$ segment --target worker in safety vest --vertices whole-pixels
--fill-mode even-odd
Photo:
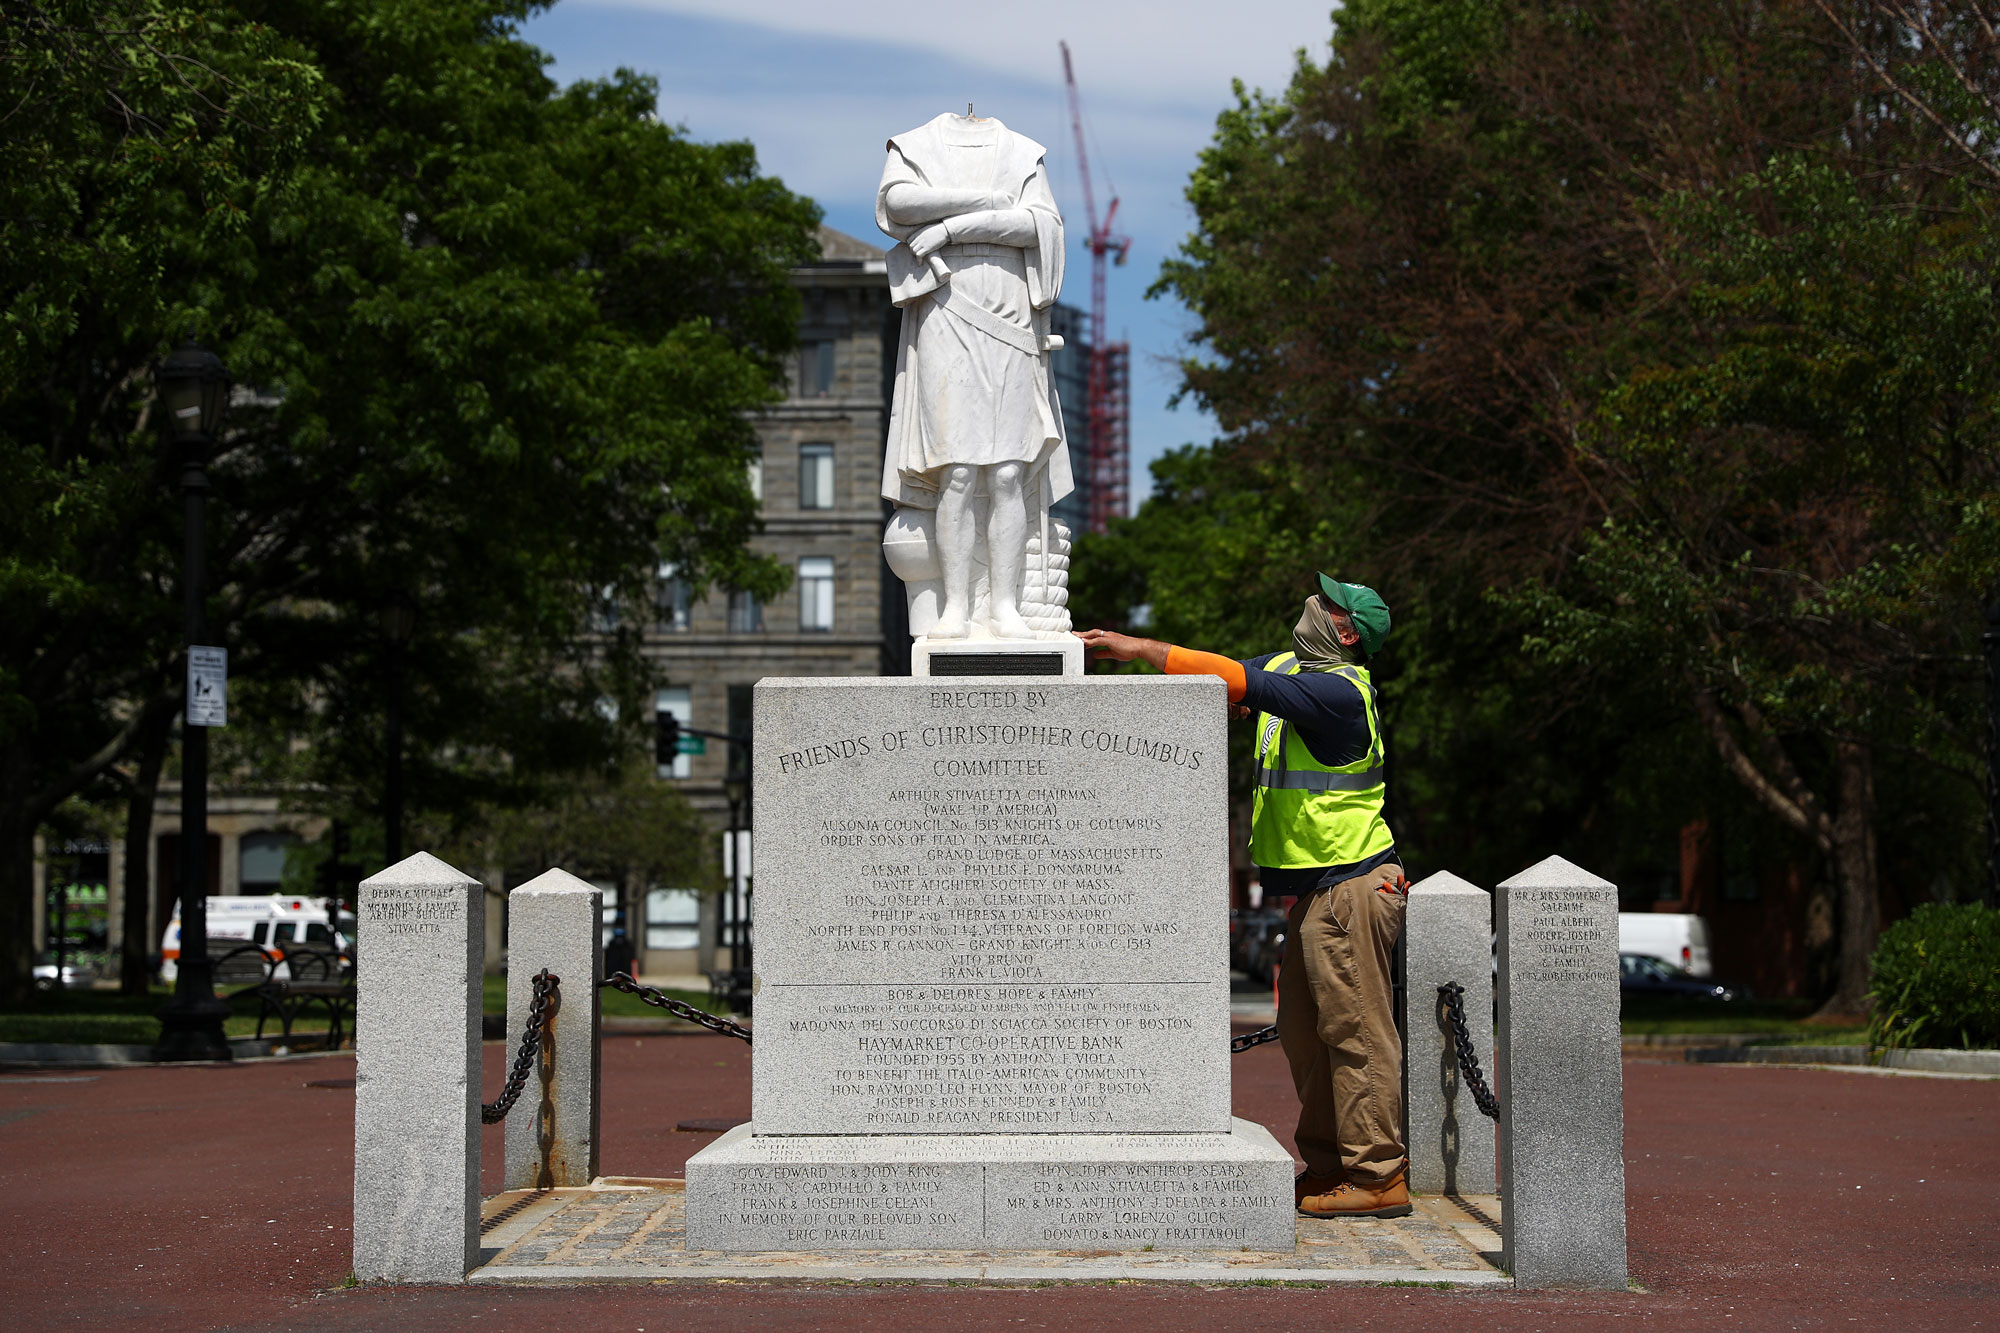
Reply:
[[[1393,1014],[1392,955],[1404,921],[1408,885],[1384,817],[1384,748],[1377,696],[1366,665],[1390,631],[1389,609],[1372,589],[1322,575],[1293,632],[1293,650],[1242,661],[1097,629],[1078,633],[1086,645],[1120,661],[1141,660],[1171,674],[1214,674],[1225,681],[1234,717],[1256,716],[1257,769],[1250,840],[1266,900],[1293,894],[1280,974],[1278,1028],[1302,1105],[1295,1140],[1306,1167],[1294,1186],[1299,1211],[1319,1217],[1395,1217],[1410,1214],[1402,1124],[1402,1050]]]

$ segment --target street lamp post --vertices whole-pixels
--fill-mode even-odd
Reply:
[[[751,815],[750,767],[747,743],[731,736],[729,760],[725,784],[730,810],[731,861],[730,908],[726,918],[731,927],[731,967],[729,975],[729,1003],[739,1013],[749,1014],[752,1002],[752,958],[750,893],[746,883],[744,848]]]
[[[169,1061],[231,1059],[222,1025],[229,1006],[215,995],[206,924],[208,731],[195,717],[192,668],[182,735],[182,808],[179,867],[181,911],[180,944],[174,995],[160,1013],[162,1027],[154,1058]],[[207,639],[205,608],[205,503],[210,488],[206,473],[207,458],[227,399],[229,377],[218,357],[188,340],[157,367],[157,385],[170,439],[180,452],[185,544],[183,574],[185,637],[190,654]]]
[[[382,623],[388,650],[389,687],[386,714],[385,741],[387,760],[384,788],[384,820],[386,864],[393,865],[403,860],[403,775],[402,771],[404,662],[406,647],[414,629],[416,607],[409,594],[398,591],[383,608]]]

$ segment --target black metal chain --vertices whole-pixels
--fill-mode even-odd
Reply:
[[[1459,1069],[1480,1113],[1489,1118],[1499,1119],[1499,1104],[1485,1081],[1463,1012],[1463,986],[1455,982],[1439,985],[1438,991],[1455,1044]]]
[[[491,1124],[502,1121],[521,1095],[535,1067],[548,1018],[549,1001],[559,990],[559,978],[545,968],[531,980],[532,994],[518,1052],[497,1102],[481,1106],[482,1123]]]
[[[1239,1054],[1256,1046],[1280,1039],[1277,1026],[1267,1026],[1252,1032],[1232,1037],[1229,1046],[1231,1054]]]
[[[687,1003],[674,999],[663,992],[640,983],[628,973],[618,972],[603,978],[598,984],[600,988],[612,988],[637,997],[646,1003],[657,1007],[716,1032],[738,1038],[748,1044],[753,1040],[751,1029],[727,1019],[716,1016]]]

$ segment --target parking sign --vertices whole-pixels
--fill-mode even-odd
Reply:
[[[226,726],[227,648],[210,646],[189,646],[188,663],[186,725],[220,727]]]

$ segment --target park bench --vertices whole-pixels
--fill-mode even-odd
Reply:
[[[255,995],[260,1003],[256,1037],[262,1039],[267,1023],[277,1023],[284,1043],[291,1044],[294,1023],[316,1004],[327,1015],[326,1049],[338,1049],[352,1028],[356,993],[354,971],[331,951],[295,947],[279,957],[256,945],[245,945],[223,954],[214,963],[215,983],[231,1001],[243,995]]]

